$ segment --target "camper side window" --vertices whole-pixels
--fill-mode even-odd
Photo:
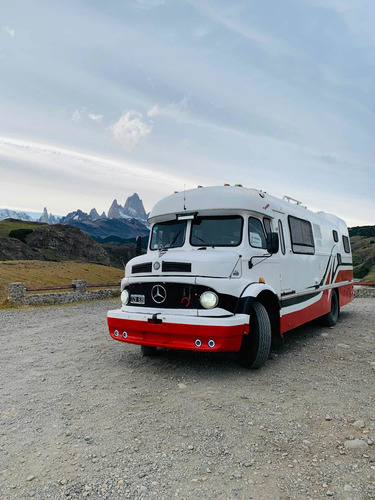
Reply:
[[[346,253],[350,253],[350,247],[349,238],[347,236],[344,236],[342,237],[343,241],[344,250]]]
[[[265,249],[267,248],[265,235],[264,230],[262,224],[260,220],[250,216],[249,221],[249,241],[251,246],[255,248],[261,248]]]
[[[311,224],[309,221],[290,216],[288,218],[291,237],[292,245],[292,249],[293,253],[306,254],[315,254],[315,249],[313,235]]]

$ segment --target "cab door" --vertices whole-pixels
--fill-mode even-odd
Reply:
[[[287,220],[285,213],[274,210],[274,220],[275,230],[279,236],[279,271],[280,289],[281,295],[287,294],[296,290],[293,287],[293,265],[290,257],[291,255],[291,243],[288,229]]]
[[[266,238],[268,232],[276,232],[276,228],[275,221],[270,217],[264,217],[259,215],[249,216],[248,225],[248,236],[251,249],[250,268],[250,276],[252,281],[256,282],[262,280],[267,284],[272,287],[276,294],[280,295],[280,282],[279,259],[279,252],[270,256],[267,252]]]

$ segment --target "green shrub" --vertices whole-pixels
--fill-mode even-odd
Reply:
[[[19,240],[24,243],[26,243],[26,236],[34,231],[32,230],[34,229],[17,229],[9,232],[9,237],[11,238],[15,238]]]

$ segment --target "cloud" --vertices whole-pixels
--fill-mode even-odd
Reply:
[[[170,103],[163,107],[156,104],[146,113],[150,117],[163,116],[174,119],[178,121],[182,120],[182,119],[186,113],[188,102],[188,98],[184,97],[182,100],[176,103]]]
[[[79,121],[82,117],[82,116],[78,109],[76,109],[73,114],[72,116],[72,120],[75,121]]]
[[[127,111],[122,114],[119,120],[110,127],[116,140],[121,143],[126,151],[130,151],[134,149],[142,138],[146,136],[151,132],[152,126],[144,121],[141,113],[134,111]]]
[[[91,113],[89,113],[88,116],[91,120],[97,122],[101,122],[103,118],[103,115],[99,115]]]
[[[164,6],[165,4],[165,0],[136,0],[137,5],[142,8],[145,9],[150,9],[155,7]]]
[[[278,39],[270,35],[264,33],[254,28],[247,23],[239,22],[229,15],[228,9],[223,9],[216,4],[211,4],[202,0],[187,0],[193,8],[204,15],[213,22],[221,26],[227,30],[252,42],[263,48],[265,51],[276,54],[281,54],[300,57],[301,54],[299,50],[291,46],[283,40]]]
[[[4,26],[3,29],[3,31],[7,33],[10,37],[14,38],[15,36],[15,30],[8,27],[9,26]]]

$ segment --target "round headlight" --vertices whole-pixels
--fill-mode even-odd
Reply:
[[[129,292],[125,289],[124,289],[121,294],[121,301],[123,305],[127,305],[129,301]]]
[[[200,296],[200,302],[203,307],[209,309],[216,307],[218,303],[218,297],[215,292],[207,291]]]

